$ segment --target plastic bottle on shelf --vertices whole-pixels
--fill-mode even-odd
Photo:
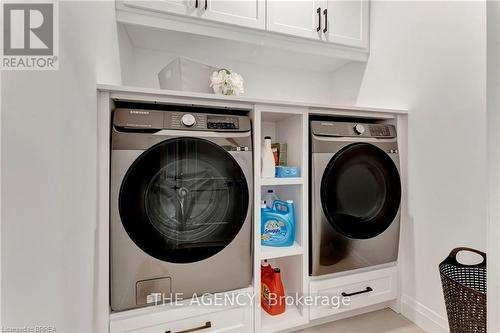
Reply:
[[[295,218],[293,201],[289,200],[285,201],[279,200],[275,200],[273,203],[271,208],[267,208],[267,206],[261,205],[261,244],[265,246],[269,246],[284,247],[293,245],[295,238]]]
[[[270,276],[272,277],[274,273],[274,271],[272,267],[268,262],[267,260],[264,260],[264,263],[261,263],[261,278],[262,280],[265,276],[266,278]]]
[[[271,145],[271,137],[267,136],[266,136],[264,140],[264,145],[263,145],[261,154],[262,154],[261,158],[262,164],[262,177],[265,178],[274,178],[275,176],[275,161]]]
[[[271,274],[261,274],[261,305],[264,310],[271,315],[278,315],[286,311],[286,307],[285,296],[285,292],[281,277],[281,273],[279,268],[274,268]]]
[[[264,196],[264,200],[267,207],[267,208],[271,208],[274,201],[279,199],[278,195],[275,193],[273,189],[268,189],[265,195]]]

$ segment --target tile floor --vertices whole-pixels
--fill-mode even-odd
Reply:
[[[325,324],[299,331],[301,333],[331,333],[335,332],[342,333],[424,333],[424,331],[404,317],[389,309],[386,309],[377,311]]]

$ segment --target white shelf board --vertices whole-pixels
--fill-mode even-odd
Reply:
[[[309,321],[304,317],[296,306],[292,305],[287,305],[285,312],[279,315],[273,316],[270,315],[265,311],[261,309],[261,332],[273,332],[280,331],[303,325]]]
[[[304,178],[302,177],[292,177],[290,178],[261,178],[261,186],[286,185],[299,185],[304,183]]]
[[[240,96],[227,96],[214,94],[180,91],[155,89],[151,88],[110,85],[104,84],[97,84],[97,89],[101,92],[109,92],[111,99],[142,102],[168,103],[172,103],[219,106],[238,108],[251,109],[254,104],[287,107],[302,107],[315,109],[313,114],[346,115],[350,115],[363,114],[367,116],[373,117],[378,114],[386,116],[403,115],[408,114],[408,111],[403,109],[392,109],[378,108],[348,105],[320,104],[302,101],[284,100],[273,100]]]
[[[299,255],[303,254],[303,248],[295,241],[292,246],[282,247],[277,247],[267,246],[261,245],[261,258],[262,260],[266,259],[270,259],[283,257]]]

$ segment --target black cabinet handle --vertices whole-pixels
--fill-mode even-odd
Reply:
[[[212,327],[212,325],[210,321],[209,321],[205,323],[205,325],[189,329],[176,332],[177,333],[184,333],[193,332],[206,329]],[[175,333],[170,330],[168,330],[164,332],[167,333]]]
[[[340,294],[344,297],[347,297],[356,295],[366,293],[373,291],[374,290],[370,287],[366,287],[366,289],[361,291],[351,293],[347,293],[343,292]]]
[[[318,19],[318,26],[316,30],[317,30],[318,33],[321,29],[321,8],[319,8],[317,9]]]
[[[323,30],[323,33],[326,33],[328,28],[328,24],[327,9],[324,9],[323,14],[324,14],[325,22],[325,26]]]
[[[195,0],[195,8],[198,8],[198,0]]]
[[[204,9],[207,10],[208,4],[207,6],[208,0],[205,0]]]

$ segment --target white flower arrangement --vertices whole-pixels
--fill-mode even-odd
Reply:
[[[213,89],[215,94],[231,95],[235,95],[237,96],[244,93],[244,87],[243,85],[244,81],[241,75],[224,68],[213,72],[210,79],[211,83],[210,85]]]

